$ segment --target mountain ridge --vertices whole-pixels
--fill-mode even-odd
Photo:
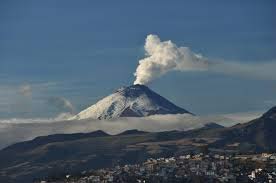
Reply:
[[[168,157],[188,153],[199,152],[206,147],[211,151],[225,153],[247,153],[276,152],[276,118],[274,118],[276,114],[276,108],[272,108],[261,117],[242,124],[238,124],[231,127],[222,127],[212,122],[202,128],[186,131],[145,132],[137,130],[129,130],[116,135],[109,135],[101,130],[85,134],[49,135],[51,136],[38,137],[33,140],[19,143],[10,146],[4,149],[0,150],[0,182],[29,182],[34,178],[47,176],[52,174],[68,172],[78,172],[95,168],[105,168],[122,164],[135,164],[144,161],[149,158]]]

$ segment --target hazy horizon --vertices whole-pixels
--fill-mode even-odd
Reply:
[[[198,115],[211,115],[241,113],[248,113],[256,111],[264,112],[276,103],[276,90],[274,69],[276,64],[276,49],[274,1],[233,1],[229,2],[217,1],[206,2],[192,1],[160,2],[151,2],[145,1],[133,2],[123,1],[119,2],[65,1],[9,1],[3,0],[0,5],[0,119],[25,118],[54,118],[61,113],[68,112],[75,114],[121,87],[131,85],[135,80],[135,73],[140,60],[150,58],[154,63],[160,54],[155,52],[148,56],[149,51],[144,48],[147,36],[152,34],[157,36],[161,41],[153,46],[163,46],[169,40],[176,45],[172,48],[178,51],[179,61],[172,67],[170,61],[167,68],[158,68],[167,74],[152,75],[153,80],[147,84],[151,89],[170,100],[177,105]],[[195,67],[188,64],[181,64],[181,58],[186,54],[199,54],[208,60],[208,66],[218,62],[217,67]],[[188,47],[190,51],[179,51],[183,47]]]

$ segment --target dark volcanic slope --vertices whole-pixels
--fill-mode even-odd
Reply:
[[[147,152],[143,150],[143,146],[135,148],[134,146],[140,143],[154,141],[156,138],[154,134],[144,134],[140,135],[135,134],[131,135],[105,136],[99,136],[75,139],[71,140],[60,140],[47,142],[48,138],[52,139],[51,135],[47,137],[42,137],[38,140],[36,139],[32,141],[16,144],[0,151],[0,182],[7,182],[6,178],[13,177],[13,182],[30,182],[32,178],[67,172],[79,171],[87,169],[95,168],[108,167],[118,163],[119,162],[125,163],[130,162],[134,163],[138,161],[142,161],[148,157]],[[129,150],[127,147],[133,145],[133,149]]]
[[[276,107],[274,107],[260,117],[247,123],[242,124],[238,124],[232,127],[227,128],[223,128],[204,130],[199,133],[193,133],[193,136],[202,137],[213,137],[221,139],[214,143],[210,145],[214,147],[224,148],[226,149],[237,148],[241,151],[246,151],[244,152],[253,151],[276,151],[276,143],[274,139],[276,139]]]
[[[212,149],[219,149],[249,152],[250,151],[276,151],[276,142],[274,141],[276,132],[276,106],[261,117],[244,124],[239,124],[229,128],[225,128],[212,123],[204,128],[184,132],[174,131],[154,133],[144,132],[133,130],[127,131],[121,134],[112,136],[100,131],[84,134],[58,135],[52,135],[44,137],[39,137],[31,141],[24,142],[13,145],[0,151],[0,182],[29,182],[35,177],[39,177],[56,174],[70,172],[80,172],[78,171],[94,168],[109,167],[120,163],[124,164],[141,162],[150,157],[164,157],[182,154],[188,151],[196,151],[200,149],[200,146],[208,146]]]
[[[264,114],[259,118],[251,121],[247,123],[243,124],[236,125],[230,128],[226,129],[227,137],[228,138],[224,137],[224,140],[220,141],[223,145],[225,145],[237,142],[247,146],[245,147],[241,147],[246,149],[245,150],[248,148],[253,149],[256,151],[276,151],[276,141],[275,143],[276,135],[276,107],[274,107]]]

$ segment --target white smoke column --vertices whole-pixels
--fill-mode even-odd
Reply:
[[[151,35],[153,34],[147,36],[144,48],[146,52],[145,58],[140,60],[137,68],[134,74],[137,77],[133,84],[146,84],[163,75],[171,71],[206,71],[228,75],[249,78],[265,80],[276,80],[276,74],[275,70],[276,66],[276,61],[275,59],[269,62],[263,61],[247,63],[219,60],[208,59],[200,55],[193,52],[187,47],[179,47],[171,41],[161,41],[157,35]]]
[[[145,48],[146,54],[147,57],[139,61],[139,64],[134,75],[137,77],[133,84],[146,84],[159,77],[171,71],[200,71],[208,69],[208,64],[207,60],[200,55],[194,53],[187,47],[177,47],[177,45],[170,41],[163,41],[162,43],[158,36],[151,34],[147,36],[144,48]]]

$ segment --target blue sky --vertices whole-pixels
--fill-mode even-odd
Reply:
[[[171,40],[179,46],[188,46],[194,51],[210,58],[221,59],[227,62],[236,62],[248,64],[276,63],[276,25],[275,20],[276,14],[273,9],[276,5],[274,0],[259,1],[255,0],[245,1],[149,1],[75,1],[68,0],[54,1],[14,1],[2,0],[0,4],[0,118],[23,117],[50,117],[69,110],[63,105],[49,102],[53,97],[71,101],[75,113],[92,104],[121,86],[132,84],[135,79],[133,75],[140,59],[144,58],[144,47],[145,39],[148,34],[156,34],[163,40]],[[196,114],[213,114],[243,112],[259,110],[265,110],[276,104],[276,84],[274,79],[243,78],[238,76],[207,72],[172,72],[152,82],[148,85],[158,93],[166,97],[178,105]],[[24,87],[29,93],[24,94]]]

